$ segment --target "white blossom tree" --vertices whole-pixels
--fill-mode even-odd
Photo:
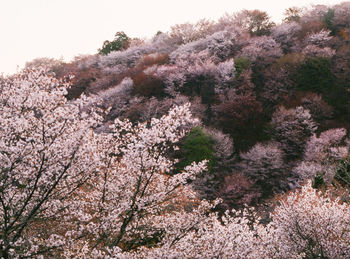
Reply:
[[[74,212],[78,220],[69,232],[70,237],[85,236],[78,242],[72,243],[66,250],[66,255],[71,256],[72,250],[82,254],[84,249],[102,257],[108,256],[117,257],[119,253],[125,252],[141,247],[168,244],[175,242],[205,218],[205,212],[211,208],[210,204],[198,200],[193,190],[188,185],[189,181],[206,168],[205,161],[188,166],[180,173],[174,175],[172,171],[175,161],[170,160],[167,156],[171,150],[176,149],[176,144],[196,122],[191,116],[188,105],[173,108],[167,115],[159,119],[153,118],[151,121],[134,125],[130,122],[117,120],[111,126],[112,134],[101,134],[96,137],[99,144],[98,152],[102,153],[103,157],[100,163],[99,175],[88,189],[81,189],[74,202]]]
[[[188,23],[180,24],[171,27],[170,33],[170,37],[174,39],[177,42],[184,44],[203,38],[213,33],[215,29],[214,25],[216,25],[212,21],[204,19],[200,19],[197,23],[193,24]]]
[[[328,47],[321,48],[315,45],[307,45],[302,51],[302,52],[305,56],[310,57],[316,56],[321,57],[330,58],[335,55],[336,51]]]
[[[301,30],[301,26],[297,23],[295,22],[291,22],[289,23],[281,23],[283,24],[277,26],[272,29],[272,36],[276,42],[280,44],[282,49],[284,53],[288,53],[298,48],[298,45],[296,40],[298,32]]]
[[[346,130],[342,128],[337,129],[331,129],[321,133],[319,137],[313,135],[306,144],[305,153],[303,160],[294,170],[301,179],[312,179],[317,176],[321,176],[327,184],[330,184],[336,172],[337,163],[348,155],[349,151],[349,145],[348,141],[345,141],[346,135]]]
[[[205,161],[187,166],[180,174],[172,175],[172,168],[175,162],[167,158],[171,149],[177,149],[175,144],[197,122],[191,116],[188,105],[172,109],[167,116],[141,124],[135,125],[128,121],[116,120],[111,127],[112,133],[93,133],[102,118],[95,112],[91,99],[83,97],[73,102],[67,102],[65,97],[67,85],[47,75],[45,70],[38,69],[21,73],[1,81],[0,108],[0,159],[1,163],[0,194],[0,248],[1,258],[55,256],[80,257],[85,250],[105,256],[109,255],[113,256],[122,251],[153,244],[174,242],[206,217],[206,213],[212,205],[198,200],[188,184],[200,172],[205,169]]]
[[[1,81],[0,90],[0,257],[4,258],[21,257],[37,257],[41,254],[60,247],[65,243],[63,218],[70,207],[69,201],[75,190],[84,184],[95,172],[95,168],[99,160],[99,154],[94,151],[95,141],[93,129],[101,119],[93,109],[88,110],[86,106],[92,101],[84,97],[72,102],[68,103],[65,97],[68,85],[47,75],[47,71],[40,69],[26,70]],[[48,224],[57,226],[53,228],[45,228]]]
[[[272,222],[270,226],[270,233],[276,248],[274,253],[271,249],[272,258],[339,258],[344,259],[350,257],[350,208],[349,204],[341,203],[339,199],[332,199],[327,195],[319,193],[311,187],[310,181],[309,183],[296,192],[292,192],[280,200],[280,204],[272,214]]]
[[[249,151],[245,153],[241,153],[241,157],[242,161],[240,165],[242,173],[249,177],[262,191],[263,194],[270,194],[274,190],[280,190],[282,184],[286,179],[285,167],[283,159],[284,154],[280,147],[278,143],[274,142],[270,142],[272,143],[264,144],[258,143],[252,147]]]
[[[287,156],[293,157],[297,157],[304,153],[305,141],[316,131],[317,127],[312,118],[310,114],[309,110],[305,109],[301,106],[299,106],[294,109],[287,109],[281,106],[274,112],[272,116],[271,125],[273,129],[273,135],[276,140],[281,143],[282,148]]]
[[[320,32],[314,33],[309,34],[304,40],[305,44],[311,44],[315,45],[319,47],[326,47],[328,43],[332,38],[330,35],[331,32],[328,30],[321,30]]]
[[[241,51],[240,55],[248,57],[251,61],[255,62],[258,58],[269,59],[276,59],[282,56],[283,54],[279,43],[278,43],[270,36],[261,36],[259,37],[251,38],[249,42],[249,45],[244,47]]]
[[[270,242],[271,238],[268,229],[263,226],[249,220],[250,213],[244,210],[243,215],[233,210],[230,216],[227,212],[222,218],[214,213],[211,214],[202,221],[198,223],[194,229],[184,234],[184,236],[175,243],[169,243],[161,247],[152,249],[143,249],[135,253],[127,254],[127,257],[134,258],[232,258],[236,259],[253,258],[269,258],[273,249],[272,243]]]

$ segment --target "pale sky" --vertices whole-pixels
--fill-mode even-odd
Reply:
[[[257,9],[268,12],[272,19],[277,23],[281,21],[285,9],[294,6],[304,6],[308,7],[314,4],[334,5],[344,1],[332,0],[199,0],[70,0],[0,0],[0,73],[8,74],[16,72],[17,67],[22,68],[26,62],[41,57],[63,58],[68,61],[78,54],[94,54],[102,45],[104,40],[112,40],[116,31],[124,31],[129,37],[151,37],[159,30],[165,32],[169,30],[172,25],[188,22],[195,22],[202,18],[216,20],[226,12],[231,13],[246,9],[250,10]]]

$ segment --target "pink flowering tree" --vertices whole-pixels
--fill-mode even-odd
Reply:
[[[317,176],[320,177],[329,185],[332,181],[336,172],[336,169],[340,161],[348,156],[349,152],[349,143],[346,139],[346,130],[343,128],[339,128],[337,129],[332,129],[322,132],[318,138],[316,135],[311,136],[309,140],[307,141],[303,160],[294,170],[297,174],[302,180],[309,179],[313,179]]]
[[[93,184],[87,189],[81,189],[74,202],[75,206],[74,212],[78,219],[69,234],[72,237],[85,236],[78,242],[71,243],[69,247],[65,252],[66,256],[70,256],[74,253],[84,257],[89,256],[84,252],[89,251],[97,257],[113,256],[141,247],[152,247],[174,242],[206,217],[205,212],[211,208],[210,204],[198,200],[194,192],[187,183],[206,168],[205,161],[185,167],[183,171],[174,175],[172,170],[176,161],[171,160],[167,157],[172,150],[177,149],[176,143],[190,130],[196,121],[192,119],[188,105],[173,108],[168,114],[158,119],[153,118],[151,121],[134,125],[130,122],[117,120],[111,126],[112,134],[101,134],[97,137],[99,144],[99,152],[103,155],[100,164],[100,173]]]
[[[298,32],[301,30],[301,26],[297,23],[295,22],[291,22],[289,23],[281,23],[283,24],[277,26],[272,29],[272,36],[275,41],[280,44],[282,49],[284,53],[289,53],[298,48],[297,40],[296,40]]]
[[[281,189],[281,185],[286,181],[287,176],[285,172],[285,167],[283,159],[284,154],[277,142],[272,142],[264,145],[260,143],[255,144],[249,151],[245,153],[241,153],[241,157],[242,161],[240,165],[242,173],[249,177],[254,183],[255,187],[259,191],[264,195],[270,195],[273,191]]]
[[[265,59],[269,61],[272,60],[276,59],[282,56],[283,54],[279,43],[278,43],[270,36],[260,36],[262,37],[251,38],[249,42],[249,45],[245,46],[241,51],[240,55],[243,56],[247,57],[253,62],[257,62],[257,60],[261,59]]]
[[[150,249],[143,249],[135,253],[129,253],[125,256],[132,258],[235,258],[239,259],[250,258],[270,258],[270,251],[272,251],[270,232],[264,226],[249,220],[250,213],[245,210],[242,214],[233,210],[230,216],[228,212],[222,217],[214,213],[209,214],[203,221],[199,222],[194,229],[183,234],[183,237],[176,242],[167,244],[161,247]]]
[[[309,110],[305,109],[301,106],[297,107],[294,109],[287,109],[281,106],[273,113],[271,122],[272,130],[272,134],[275,139],[281,144],[282,149],[288,157],[293,158],[299,157],[303,154],[305,146],[305,141],[316,131],[317,127],[312,118],[310,114]]]
[[[47,256],[86,257],[88,251],[96,256],[116,256],[123,251],[134,249],[141,246],[174,242],[206,217],[206,212],[211,208],[210,204],[198,200],[188,184],[200,172],[205,169],[205,161],[187,166],[180,174],[172,175],[172,169],[175,162],[167,158],[172,150],[177,148],[176,143],[197,123],[191,116],[188,104],[172,109],[167,116],[136,125],[128,121],[115,120],[107,133],[96,134],[94,130],[102,119],[97,114],[91,99],[84,97],[73,102],[67,102],[65,96],[68,85],[48,76],[45,70],[39,70],[27,71],[1,81],[0,107],[1,111],[0,124],[0,159],[1,163],[0,192],[0,256],[5,258],[20,257],[38,257]],[[190,210],[184,213],[186,205]]]
[[[69,103],[65,97],[68,85],[48,75],[46,70],[39,69],[25,71],[2,80],[0,87],[0,257],[4,258],[23,257],[37,257],[43,253],[48,253],[55,248],[60,248],[65,242],[63,219],[70,207],[69,201],[76,190],[91,178],[95,171],[99,156],[94,150],[96,144],[93,129],[101,119],[93,109],[86,108],[92,101],[84,97]],[[47,225],[56,226],[48,229]]]
[[[290,194],[280,200],[280,204],[275,210],[272,215],[272,222],[270,226],[270,233],[276,248],[275,252],[271,258],[349,258],[350,254],[350,206],[346,203],[341,203],[339,199],[331,199],[330,196],[319,193],[311,187],[310,181],[309,183],[296,192],[288,193]]]

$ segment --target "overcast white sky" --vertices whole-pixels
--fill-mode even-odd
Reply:
[[[116,31],[124,31],[129,37],[150,37],[160,30],[166,33],[172,25],[188,22],[195,22],[202,18],[206,18],[216,20],[226,12],[231,13],[246,9],[250,10],[255,9],[268,12],[275,22],[281,22],[285,8],[296,6],[309,6],[313,4],[320,4],[333,5],[344,1],[331,0],[197,0],[70,0],[0,0],[0,73],[14,73],[18,65],[21,69],[26,62],[39,57],[63,58],[68,61],[78,54],[94,54],[106,39],[112,40]]]

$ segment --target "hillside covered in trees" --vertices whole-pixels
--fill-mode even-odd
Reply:
[[[148,40],[129,37],[120,30],[112,41],[106,40],[96,54],[78,57],[69,63],[47,58],[39,58],[27,63],[25,69],[14,75],[0,78],[0,258],[256,258],[350,258],[350,65],[350,1],[334,6],[317,5],[309,9],[289,8],[281,25],[273,23],[265,11],[247,10],[222,16],[218,21],[201,20],[194,24],[176,24],[167,32],[160,32]]]

